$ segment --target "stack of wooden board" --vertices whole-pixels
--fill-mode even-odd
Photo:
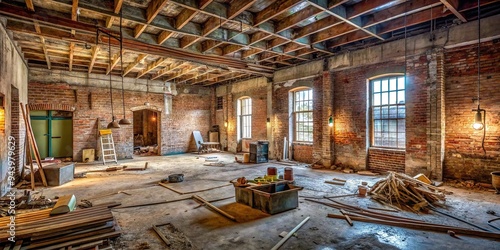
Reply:
[[[17,215],[15,221],[15,243],[9,240],[10,235],[9,230],[10,217],[0,218],[0,247],[4,249],[45,249],[63,249],[67,247],[71,247],[71,249],[87,249],[109,245],[109,239],[119,237],[121,233],[116,224],[110,209],[106,205],[76,210],[63,215],[50,216],[51,209],[37,211]]]
[[[379,181],[373,186],[370,192],[371,197],[376,200],[385,204],[408,209],[412,211],[417,212],[431,204],[435,204],[445,201],[445,195],[446,191],[423,182],[401,173],[389,172],[389,174],[386,178]]]

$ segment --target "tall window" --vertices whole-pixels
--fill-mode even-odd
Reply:
[[[405,148],[405,80],[404,76],[389,76],[370,80],[371,97],[372,123],[372,129],[373,133],[372,146],[386,147],[391,148]]]
[[[251,138],[252,113],[252,105],[251,98],[245,97],[238,100],[238,116],[239,134],[239,138]]]
[[[295,124],[294,129],[295,137],[295,141],[302,142],[313,142],[313,102],[312,89],[306,89],[304,90],[300,90],[293,92],[293,98],[294,122]]]

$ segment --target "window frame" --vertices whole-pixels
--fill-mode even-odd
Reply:
[[[404,74],[389,74],[370,78],[368,82],[369,88],[369,112],[370,130],[371,134],[370,139],[370,146],[372,147],[399,150],[406,150],[406,94],[407,90],[406,85],[406,78]],[[391,87],[392,82],[395,78],[395,88]],[[391,134],[396,137],[391,141]],[[386,97],[387,101],[384,100],[384,93]],[[386,82],[387,87],[382,86]],[[378,82],[379,86],[374,85]],[[391,101],[395,98],[395,102]],[[376,136],[380,133],[380,137]],[[378,102],[375,101],[378,97]],[[375,114],[379,112],[378,116]]]
[[[238,109],[237,113],[238,117],[238,133],[239,139],[251,139],[252,135],[252,99],[249,97],[242,97],[238,99]]]
[[[314,107],[313,88],[301,88],[291,91],[292,100],[292,104],[293,130],[293,143],[314,143]],[[305,103],[308,102],[306,109],[302,110],[297,110],[297,103]],[[301,96],[300,92],[301,93],[308,93],[304,96]],[[308,126],[311,130],[309,131],[306,129]],[[311,119],[307,119],[308,113],[310,118]],[[301,126],[304,129],[300,129]]]
[[[224,108],[224,97],[222,96],[217,96],[216,99],[216,109],[217,111],[225,109]]]

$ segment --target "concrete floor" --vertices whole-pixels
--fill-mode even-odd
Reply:
[[[327,213],[339,213],[335,209],[307,201],[299,197],[299,208],[271,216],[260,211],[238,203],[233,198],[212,203],[237,218],[236,223],[204,207],[196,207],[200,204],[193,200],[187,200],[165,204],[133,208],[113,209],[113,213],[124,233],[115,244],[117,249],[168,249],[152,229],[152,225],[170,223],[185,234],[197,249],[271,249],[280,239],[279,234],[284,231],[289,231],[310,215],[310,220],[298,231],[296,237],[291,237],[280,249],[500,249],[498,241],[472,237],[461,236],[454,238],[446,234],[358,222],[352,228],[343,220],[326,218]],[[177,185],[179,189],[185,191],[198,190],[226,184],[231,180],[244,176],[249,179],[264,175],[268,166],[275,166],[282,170],[285,166],[271,162],[264,164],[242,164],[234,163],[234,155],[226,153],[201,154],[189,154],[166,156],[137,157],[132,160],[119,161],[119,164],[131,167],[142,167],[146,161],[150,163],[146,171],[125,171],[98,173],[88,173],[86,178],[79,178],[62,186],[44,189],[43,194],[48,197],[75,194],[78,200],[87,199],[96,204],[114,201],[121,202],[123,206],[176,199],[193,195],[180,195],[156,184],[162,179],[173,173],[183,173],[186,181]],[[353,193],[362,180],[371,185],[381,178],[342,173],[333,171],[311,169],[304,166],[295,166],[294,173],[296,184],[305,188],[298,195],[320,197],[324,195],[336,195]],[[474,191],[445,187],[455,194],[447,196],[448,212],[489,229],[486,221],[494,217],[485,212],[490,209],[499,214],[500,196],[488,191]],[[404,212],[397,215],[421,219],[426,221],[470,228],[465,224],[441,215],[432,214],[420,216],[409,212]],[[221,188],[198,193],[200,197],[210,200],[234,196],[234,189],[231,185]],[[380,205],[369,198],[351,197],[337,198],[343,202],[362,207]],[[77,164],[76,173],[105,168],[102,164]],[[216,156],[227,165],[221,166],[204,166],[206,156]],[[323,183],[336,177],[348,180],[346,186],[339,186]],[[118,191],[126,191],[132,195],[118,194],[97,198],[91,198]]]

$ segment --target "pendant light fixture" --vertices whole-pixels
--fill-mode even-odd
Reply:
[[[126,118],[125,106],[124,91],[124,78],[123,59],[123,45],[122,41],[123,37],[122,28],[122,10],[120,10],[120,59],[121,75],[122,95],[123,118],[119,122],[119,124],[124,125],[129,125],[132,123],[127,119]]]
[[[110,92],[111,106],[112,116],[112,120],[107,126],[108,129],[113,128],[120,128],[120,125],[115,120],[113,105],[113,100],[112,81],[111,71],[110,69],[109,76]],[[111,38],[112,37],[108,36],[108,56],[109,66],[111,70],[112,65],[111,58],[111,41],[110,43]]]
[[[478,63],[477,69],[478,67],[477,74],[478,72],[477,81],[477,109],[473,109],[472,111],[476,112],[474,118],[473,128],[476,130],[483,130],[482,143],[482,148],[485,154],[486,152],[484,145],[485,136],[486,130],[485,126],[486,118],[486,110],[482,109],[481,110],[480,103],[480,69],[481,71],[480,64],[480,60],[481,52],[480,54],[481,36],[481,17],[480,6],[480,2],[479,0],[477,1],[478,15],[478,45],[477,49],[478,59],[477,65]]]

